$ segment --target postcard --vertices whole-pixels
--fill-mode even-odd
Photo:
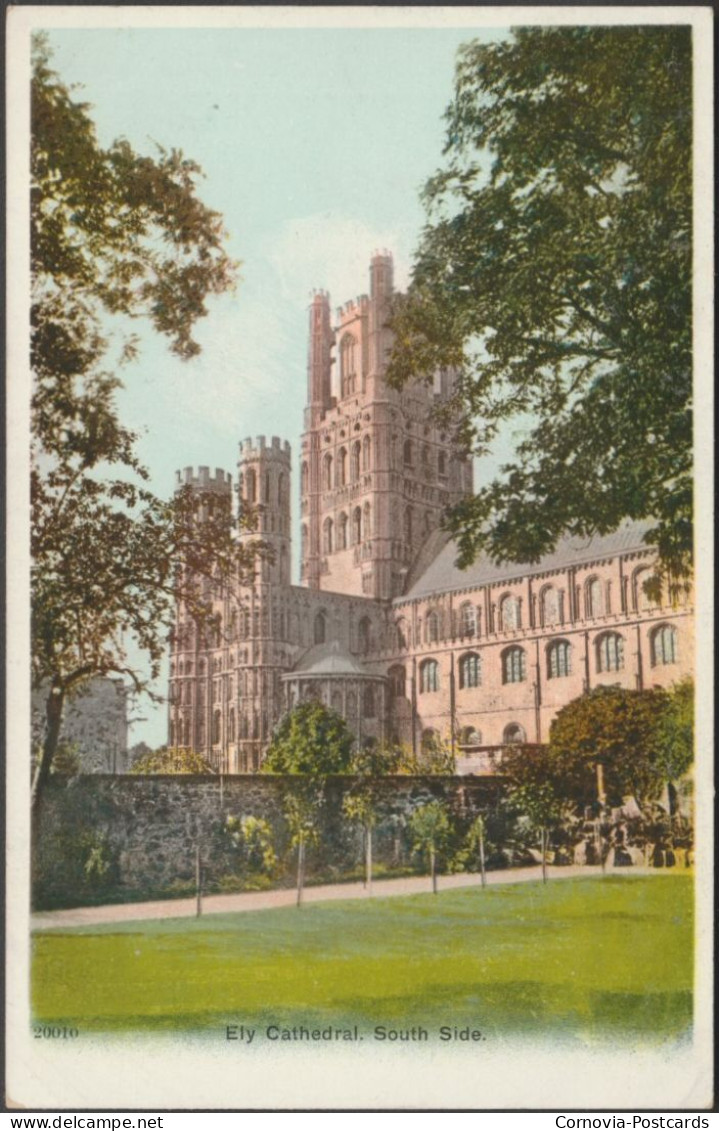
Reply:
[[[9,9],[8,816],[8,1106],[23,1109],[705,1110],[712,1105],[712,662],[711,15],[705,7],[21,7]]]

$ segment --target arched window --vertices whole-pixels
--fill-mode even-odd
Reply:
[[[391,695],[395,698],[405,698],[406,694],[406,675],[405,668],[401,665],[396,665],[388,670],[388,676],[390,691]]]
[[[432,728],[427,728],[422,731],[421,742],[421,747],[422,753],[427,754],[431,753],[436,750],[439,743],[439,737],[437,731]]]
[[[676,629],[670,625],[660,625],[653,632],[651,636],[651,662],[653,666],[667,665],[676,663],[678,658],[678,635]]]
[[[406,439],[403,448],[403,461],[405,466],[411,467],[413,464],[413,448],[411,439]]]
[[[517,598],[510,595],[505,595],[500,602],[499,609],[500,631],[513,631],[521,628],[520,619],[520,606]]]
[[[361,543],[362,537],[362,516],[361,509],[358,505],[353,512],[353,544],[358,545]]]
[[[248,503],[253,504],[256,502],[257,489],[256,482],[256,474],[254,469],[249,469],[245,475],[246,497]]]
[[[526,679],[526,655],[523,649],[517,645],[506,649],[502,654],[502,681],[504,684],[522,682]]]
[[[430,461],[430,450],[428,445],[424,444],[422,447],[421,454],[422,466],[425,471],[429,469]]]
[[[633,595],[634,607],[636,611],[642,611],[651,609],[657,606],[656,600],[648,594],[645,587],[647,583],[654,579],[650,567],[641,567],[634,572],[633,579]]]
[[[585,613],[587,618],[595,618],[602,615],[604,611],[602,596],[602,587],[601,582],[596,576],[588,579],[585,585]]]
[[[184,745],[189,748],[191,745],[191,721],[189,717],[184,720]]]
[[[303,461],[301,468],[301,492],[303,496],[309,492],[309,469],[307,461]]]
[[[333,520],[329,517],[325,519],[323,526],[323,552],[326,554],[331,554],[333,550]]]
[[[264,498],[265,504],[271,504],[271,477],[269,471],[265,473],[265,481]]]
[[[548,586],[542,592],[540,596],[540,614],[542,627],[545,627],[560,623],[560,604],[558,591],[552,586]]]
[[[460,606],[459,613],[459,634],[461,638],[473,638],[477,633],[477,619],[476,608],[471,602],[467,601]]]
[[[289,584],[289,558],[287,546],[283,544],[280,553],[280,582],[283,584]]]
[[[459,665],[459,683],[460,689],[480,687],[481,681],[481,664],[479,655],[475,653],[467,653],[460,658]]]
[[[346,695],[346,716],[349,720],[353,720],[356,716],[357,710],[357,696],[355,690],[349,690]]]
[[[340,343],[340,367],[342,396],[346,396],[355,391],[356,385],[357,344],[355,338],[350,334],[345,334]]]
[[[278,476],[277,485],[277,501],[279,506],[283,505],[286,498],[286,477],[284,473],[280,473]]]
[[[405,543],[411,545],[413,540],[413,516],[412,507],[408,506],[405,510],[404,514],[403,531]]]
[[[314,618],[314,645],[326,643],[326,615],[324,611],[319,611]]]
[[[212,739],[213,746],[220,743],[221,724],[221,714],[219,710],[215,710],[213,714]]]
[[[550,679],[568,676],[571,672],[571,649],[568,641],[560,640],[558,641],[552,641],[547,648],[547,678]]]
[[[333,485],[332,470],[333,472],[333,456],[328,452],[324,457],[323,464],[323,488],[326,490],[330,490]]]
[[[340,551],[346,549],[348,544],[348,515],[343,511],[340,515],[338,522],[338,545],[337,547]]]
[[[436,611],[432,610],[428,612],[426,619],[426,640],[428,643],[437,642],[440,637],[440,624],[439,615]]]
[[[395,623],[396,643],[399,650],[406,650],[408,643],[407,621],[403,617],[399,617]]]
[[[481,733],[473,727],[467,727],[462,729],[459,742],[460,746],[465,747],[479,746],[482,742]]]
[[[228,732],[228,742],[235,742],[235,713],[234,708],[231,708],[229,713]]]
[[[304,559],[308,554],[309,550],[308,539],[308,528],[304,523],[301,527],[301,555]]]
[[[512,723],[505,727],[503,734],[503,745],[515,745],[524,743],[526,740],[525,730],[518,724]]]
[[[597,657],[597,671],[602,672],[618,671],[624,669],[624,639],[617,633],[605,633],[596,641]]]
[[[367,541],[371,538],[371,511],[370,502],[365,502],[363,509],[363,524],[364,540]]]
[[[336,471],[336,486],[341,487],[345,485],[347,481],[347,451],[343,446],[338,453]]]
[[[447,475],[446,464],[446,454],[444,451],[440,451],[438,455],[438,474],[443,477]]]
[[[338,713],[341,714],[342,710],[342,696],[340,691],[334,690],[331,695],[331,708]]]
[[[359,479],[361,471],[361,445],[359,440],[356,440],[352,446],[351,469],[351,480],[354,482]]]
[[[420,693],[439,691],[439,667],[437,661],[433,659],[427,659],[420,666]]]
[[[366,471],[370,470],[371,466],[371,441],[370,437],[367,433],[363,438],[362,447],[362,462],[363,470]]]
[[[363,703],[363,716],[370,719],[375,717],[375,703],[374,690],[373,685],[369,684],[364,688]]]
[[[368,617],[362,617],[358,624],[358,648],[361,654],[365,654],[370,650],[371,638],[371,623]]]

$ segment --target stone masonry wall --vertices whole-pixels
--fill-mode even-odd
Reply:
[[[292,857],[281,799],[291,779],[257,775],[219,776],[97,776],[64,779],[56,778],[49,783],[35,839],[33,858],[33,900],[36,907],[68,906],[156,897],[164,894],[183,894],[194,880],[196,845],[201,845],[204,872],[209,884],[233,873],[238,862],[223,831],[227,816],[251,815],[267,820],[272,827],[276,852],[287,860]],[[395,777],[381,781],[380,815],[374,836],[374,856],[378,863],[407,866],[412,858],[405,825],[413,809],[436,798],[444,798],[461,825],[467,825],[478,812],[491,809],[500,789],[498,781],[465,778]],[[337,777],[330,780],[321,817],[321,842],[309,861],[309,872],[330,878],[360,864],[362,859],[362,830],[342,816],[342,799],[353,779]],[[278,882],[292,884],[292,869],[290,865]]]

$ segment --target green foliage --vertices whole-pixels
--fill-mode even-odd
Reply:
[[[196,752],[182,748],[173,748],[161,747],[156,750],[145,754],[135,760],[130,770],[132,774],[140,775],[183,774],[210,774],[215,772],[202,755]]]
[[[178,560],[221,579],[236,576],[255,551],[235,548],[229,515],[217,514],[198,524],[191,499],[182,491],[169,506],[146,489],[147,473],[134,454],[135,436],[118,419],[115,399],[120,383],[116,370],[134,357],[138,347],[134,336],[119,342],[112,329],[140,317],[167,339],[176,357],[190,358],[200,349],[191,334],[197,319],[206,315],[206,298],[232,286],[236,268],[221,246],[225,237],[220,216],[205,206],[195,193],[201,169],[178,151],[159,150],[154,158],[135,153],[125,139],[101,147],[86,103],[79,102],[51,67],[47,40],[40,35],[34,43],[31,112],[31,362],[33,371],[31,496],[32,552],[32,686],[47,688],[44,740],[33,784],[33,805],[38,804],[56,752],[66,697],[94,676],[119,672],[140,692],[158,675],[176,598],[186,599],[190,616],[206,612],[188,571],[177,570]],[[128,662],[128,643],[133,642],[149,659],[149,678]]]
[[[317,779],[323,778],[327,775],[345,773],[350,770],[355,739],[343,719],[338,713],[327,708],[318,702],[307,702],[301,704],[285,715],[278,725],[263,761],[262,770],[267,773],[301,775]]]
[[[597,800],[596,765],[601,762],[607,799],[611,804],[620,804],[624,797],[633,796],[639,804],[658,796],[665,782],[659,755],[657,724],[666,709],[667,693],[661,690],[631,691],[615,687],[600,687],[573,701],[560,710],[550,728],[548,758],[555,784],[560,782],[565,796],[592,801]]]
[[[448,366],[458,372],[457,395],[447,414],[470,449],[485,454],[502,429],[521,426],[522,437],[500,475],[454,509],[449,525],[459,541],[461,564],[470,563],[481,549],[500,561],[537,561],[566,533],[584,536],[612,531],[624,518],[652,520],[646,540],[658,549],[661,573],[673,585],[690,573],[692,553],[692,292],[692,83],[691,28],[678,26],[612,27],[523,27],[499,43],[468,42],[459,53],[453,101],[448,109],[443,168],[428,182],[424,194],[429,221],[417,251],[409,295],[398,300],[392,320],[396,338],[388,376],[396,386]]]
[[[415,851],[424,852],[440,852],[446,845],[451,833],[451,827],[446,805],[442,802],[436,800],[419,807],[412,812],[409,821],[409,829],[412,842]]]
[[[694,761],[694,704],[695,694],[694,683],[691,678],[686,678],[672,687],[657,720],[656,729],[656,764],[657,770],[667,782],[674,782],[686,775]]]
[[[385,775],[432,776],[453,776],[456,771],[456,761],[448,742],[438,737],[414,751],[409,745],[397,743],[376,743],[358,757],[367,757],[369,765],[375,766],[374,773]]]
[[[248,872],[271,878],[277,873],[278,861],[274,846],[273,830],[268,821],[249,815],[239,818],[228,815],[225,828],[234,845],[241,853],[244,866]]]
[[[66,740],[61,740],[58,744],[52,768],[52,773],[69,776],[73,776],[81,772],[81,760],[77,744]]]

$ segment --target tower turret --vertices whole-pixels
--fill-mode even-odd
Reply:
[[[290,501],[291,448],[288,442],[272,437],[269,445],[265,436],[259,436],[254,440],[248,438],[240,443],[238,465],[238,504],[241,515],[243,509],[254,512],[257,521],[251,529],[240,530],[240,538],[247,541],[260,539],[272,548],[274,560],[258,562],[258,581],[289,586],[291,567],[290,549],[291,545]]]
[[[326,291],[320,290],[315,292],[309,309],[308,389],[305,426],[309,427],[319,422],[331,404],[331,351],[334,339],[331,323],[330,298]]]
[[[386,324],[388,319],[391,298],[394,290],[393,275],[393,259],[391,253],[385,250],[381,252],[375,252],[372,258],[370,268],[369,373],[372,393],[378,392],[377,382],[384,374],[388,352],[391,346],[392,336]]]

